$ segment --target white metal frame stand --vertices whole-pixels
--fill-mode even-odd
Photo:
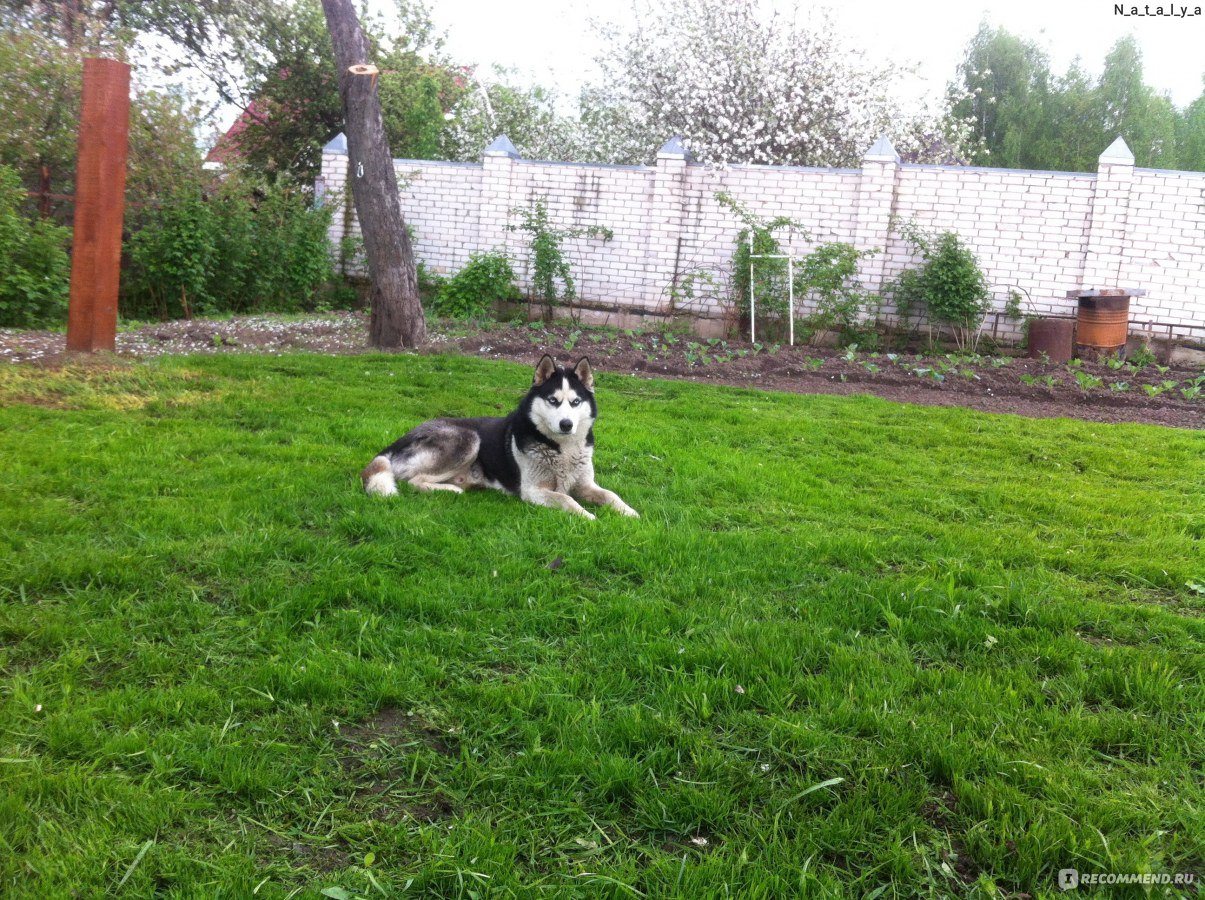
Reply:
[[[753,260],[760,259],[787,259],[788,279],[788,306],[789,328],[789,345],[794,346],[794,310],[793,267],[794,257],[790,255],[753,254],[753,239],[752,230],[750,230],[749,246],[750,253],[750,342],[756,342],[755,325],[755,277]]]

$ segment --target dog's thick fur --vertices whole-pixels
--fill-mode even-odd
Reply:
[[[597,416],[593,377],[588,358],[583,358],[570,370],[558,366],[547,354],[537,363],[531,388],[514,412],[502,418],[437,419],[422,423],[380,452],[360,474],[368,494],[396,495],[398,480],[406,481],[419,491],[442,490],[461,492],[469,488],[484,487],[502,490],[533,504],[557,508],[591,518],[596,518],[573,498],[612,507],[625,515],[639,517],[618,495],[595,484],[592,456],[594,443],[593,426]]]

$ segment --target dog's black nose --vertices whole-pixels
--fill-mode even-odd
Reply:
[[[567,433],[571,431],[573,427],[572,421],[568,419],[562,419],[559,424],[560,429],[563,433]]]

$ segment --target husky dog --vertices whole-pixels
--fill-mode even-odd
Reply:
[[[557,508],[592,519],[596,518],[573,498],[610,506],[627,516],[639,517],[616,493],[599,487],[594,481],[593,456],[594,442],[593,425],[598,414],[589,359],[581,358],[571,371],[559,366],[546,353],[536,366],[532,386],[515,411],[505,417],[437,419],[422,423],[380,452],[360,474],[367,494],[396,495],[398,479],[406,481],[419,491],[445,490],[459,493],[480,486],[502,490],[533,504]]]

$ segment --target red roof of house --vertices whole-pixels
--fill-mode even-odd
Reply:
[[[205,162],[226,163],[239,156],[238,137],[252,125],[264,123],[267,117],[266,113],[262,108],[263,104],[256,100],[252,100],[239,117],[219,139],[205,157]]]

